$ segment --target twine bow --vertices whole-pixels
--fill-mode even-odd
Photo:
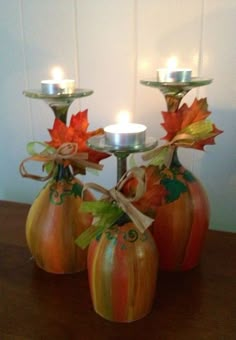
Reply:
[[[161,146],[142,155],[142,159],[145,161],[152,159],[159,156],[164,152],[164,162],[165,166],[169,167],[172,161],[175,149],[179,146],[191,148],[195,143],[201,140],[215,136],[215,133],[213,131],[214,127],[212,122],[208,120],[198,121],[191,124],[178,132],[172,140]]]
[[[30,150],[32,145],[34,146],[37,144],[45,147],[43,151],[39,153],[35,153],[35,152],[31,150],[32,156],[28,157],[22,161],[19,167],[19,170],[22,177],[30,178],[36,180],[41,181],[45,181],[49,179],[53,176],[55,169],[58,164],[62,164],[66,166],[70,164],[75,165],[74,175],[80,172],[84,172],[85,168],[88,167],[95,169],[100,170],[102,169],[102,165],[87,161],[88,157],[88,153],[84,152],[78,152],[78,143],[63,143],[58,149],[54,149],[43,143],[38,142],[34,142],[29,145]],[[47,175],[45,176],[36,175],[27,171],[25,165],[29,161],[43,162],[42,170],[44,171],[46,167],[50,164],[50,169]]]
[[[100,202],[88,202],[94,205],[104,202],[109,203],[110,208],[114,202],[124,213],[126,213],[131,220],[135,225],[140,232],[142,233],[151,225],[154,220],[148,216],[139,211],[132,203],[139,200],[144,194],[146,190],[146,184],[145,173],[144,169],[136,167],[132,169],[123,175],[123,176],[115,187],[109,190],[95,183],[85,183],[83,190],[91,189],[95,190],[99,192],[103,195]],[[93,225],[80,235],[76,242],[80,247],[85,248],[89,244],[92,239],[96,237],[102,232],[113,224],[102,225],[104,226],[99,226],[99,217],[96,221],[97,226]],[[124,186],[131,178],[135,178],[137,181],[137,186],[136,191],[133,197],[126,197],[120,192]],[[82,204],[86,205],[87,201]],[[117,218],[115,218],[114,223],[116,222]]]

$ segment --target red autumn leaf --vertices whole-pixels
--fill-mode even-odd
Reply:
[[[69,142],[77,143],[78,147],[78,152],[88,152],[88,161],[97,163],[101,160],[110,156],[109,154],[102,152],[93,150],[87,146],[86,142],[91,136],[100,135],[104,133],[103,129],[99,129],[92,131],[88,132],[87,129],[89,125],[87,117],[87,110],[76,113],[76,115],[72,115],[69,126],[68,126],[60,120],[56,118],[54,122],[53,128],[48,130],[52,140],[46,143],[53,147],[57,148],[64,143],[71,143]]]
[[[157,205],[158,206],[163,204],[168,193],[164,186],[160,182],[160,172],[158,167],[151,165],[142,168],[146,169],[145,170],[146,184],[146,189],[144,195],[137,201],[133,202],[133,204],[137,209],[151,217],[155,218]],[[130,198],[135,196],[137,185],[137,178],[132,178],[127,181],[122,189],[122,192],[125,196]]]
[[[74,132],[72,128],[66,126],[60,119],[56,118],[55,118],[54,122],[53,127],[52,129],[48,129],[50,135],[52,139],[52,141],[46,143],[55,148],[57,148],[62,144],[66,142],[72,142]]]
[[[199,99],[195,99],[190,107],[185,103],[175,112],[161,112],[165,121],[161,124],[167,133],[162,139],[170,141],[183,129],[192,124],[199,121],[204,120],[212,113],[208,110],[208,106],[206,98]],[[204,146],[208,144],[215,144],[214,138],[218,135],[224,131],[218,130],[214,124],[213,126],[213,130],[210,137],[198,141],[191,146],[191,148],[199,149],[200,150],[204,150]]]
[[[198,121],[206,119],[211,113],[208,109],[208,105],[206,99],[206,98],[199,99],[199,100],[195,98],[195,99],[190,107],[188,107],[185,103],[179,110],[180,114],[182,115],[182,119],[181,128],[182,129],[191,124]]]
[[[168,134],[161,139],[165,139],[169,141],[173,139],[173,138],[181,129],[182,118],[181,113],[177,111],[178,112],[162,112],[162,115],[164,119],[164,123],[160,123],[167,132],[167,133]]]
[[[167,132],[167,135],[161,139],[165,139],[169,141],[173,139],[178,132],[182,129],[191,124],[198,121],[203,120],[209,116],[211,112],[207,110],[208,108],[206,98],[198,100],[196,98],[190,107],[185,103],[175,112],[162,112],[163,117],[165,122],[161,124]]]
[[[89,125],[87,115],[88,117],[88,110],[78,112],[76,115],[72,115],[71,118],[69,126],[73,128],[77,133],[87,133],[87,130]]]

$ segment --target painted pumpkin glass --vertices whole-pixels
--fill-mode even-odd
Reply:
[[[183,270],[187,270],[196,266],[199,262],[209,222],[209,205],[206,193],[198,180],[194,177],[192,173],[184,168],[178,160],[177,151],[175,151],[172,161],[169,167],[160,167],[153,165],[145,167],[147,187],[145,196],[133,204],[141,211],[146,214],[150,214],[156,219],[150,228],[156,243],[158,249],[160,260],[159,269],[172,271]],[[123,190],[128,197],[135,190],[137,183],[133,179],[126,184]]]
[[[79,212],[80,205],[82,201],[81,196],[83,185],[80,180],[71,175],[69,168],[58,165],[57,173],[55,177],[46,184],[33,203],[29,212],[26,223],[26,237],[29,248],[38,266],[46,271],[54,273],[71,273],[80,271],[86,269],[87,265],[87,251],[83,250],[76,246],[74,241],[84,230],[90,226],[92,219],[91,214]],[[93,200],[92,194],[87,190],[83,200]]]
[[[151,234],[147,229],[143,234],[138,231],[132,222],[127,222],[121,226],[115,225],[108,229],[98,238],[93,240],[90,244],[88,251],[88,269],[90,289],[93,305],[96,312],[104,318],[116,322],[129,322],[137,320],[147,315],[151,310],[153,304],[156,288],[156,284],[158,265],[158,255],[156,246]]]
[[[166,198],[166,203],[157,207],[157,212],[155,220],[152,227],[153,235],[157,245],[160,255],[160,268],[166,270],[174,271],[179,270],[188,270],[198,265],[202,251],[209,223],[210,210],[207,196],[203,187],[193,174],[182,166],[179,161],[176,153],[169,168],[164,168],[161,172],[161,182],[169,192]]]

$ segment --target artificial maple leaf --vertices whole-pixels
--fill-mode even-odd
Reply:
[[[52,129],[48,129],[50,135],[52,139],[50,142],[48,142],[46,143],[55,148],[57,148],[64,143],[72,142],[73,140],[74,130],[71,128],[66,126],[60,119],[56,118],[55,118],[54,122],[53,127]]]
[[[211,113],[212,112],[208,111],[208,106],[206,98],[199,99],[199,100],[195,98],[191,106],[189,107],[185,104],[181,107],[179,111],[182,117],[181,129],[182,129],[191,124],[198,121],[206,119]]]
[[[97,135],[101,135],[104,134],[104,130],[101,128],[95,130],[89,131],[87,131],[89,125],[88,120],[88,110],[84,110],[84,111],[79,112],[75,115],[72,115],[70,122],[70,128],[71,126],[74,130],[73,142],[76,142],[78,145],[80,150],[84,152],[88,152],[88,160],[97,163],[101,160],[110,156],[109,154],[97,151],[92,149],[87,146],[86,141],[90,138]]]
[[[176,112],[162,112],[163,117],[165,122],[161,124],[168,133],[161,139],[164,139],[170,141],[178,134],[181,134],[181,131],[184,131],[184,129],[194,123],[205,120],[211,113],[208,109],[208,106],[206,98],[199,99],[195,99],[189,108],[187,104],[183,104]],[[201,150],[204,150],[204,146],[208,144],[215,144],[214,138],[218,135],[224,131],[218,129],[213,123],[212,125],[212,131],[208,134],[206,134],[206,138],[199,139],[194,143],[189,145],[189,147]]]
[[[77,114],[71,116],[71,118],[69,126],[70,126],[78,133],[87,133],[88,125],[89,127],[88,118],[88,111],[86,108],[86,110],[78,112]]]
[[[86,141],[92,136],[104,134],[104,130],[102,128],[92,131],[88,132],[87,129],[89,125],[87,117],[87,110],[84,111],[79,111],[76,115],[72,115],[69,126],[66,126],[66,124],[57,118],[55,118],[53,128],[48,130],[52,140],[46,143],[51,146],[55,148],[59,147],[64,143],[77,143],[78,147],[78,152],[88,152],[88,161],[92,162],[97,163],[101,160],[111,156],[107,153],[102,152],[93,150],[87,146]]]
[[[213,124],[213,131],[211,132],[211,136],[205,139],[200,140],[194,143],[191,147],[200,150],[204,150],[204,147],[207,145],[214,145],[215,143],[215,137],[220,134],[224,132],[223,131],[219,129]]]
[[[181,126],[182,118],[181,114],[179,111],[175,112],[164,112],[163,110],[162,115],[164,119],[164,123],[161,123],[161,125],[167,132],[166,136],[165,136],[161,138],[169,141],[173,139],[178,132],[179,131],[181,130]]]
[[[149,216],[155,219],[157,205],[158,206],[163,204],[168,193],[166,189],[160,182],[160,172],[158,167],[151,165],[145,167],[141,167],[145,169],[146,187],[145,193],[143,195],[139,200],[132,202],[135,207],[140,211]],[[128,198],[134,197],[137,187],[138,182],[136,178],[130,178],[125,184],[122,189],[122,193]]]
[[[167,132],[167,135],[162,138],[169,141],[173,139],[178,132],[187,126],[193,123],[204,119],[212,113],[206,109],[209,107],[205,98],[198,100],[196,98],[189,108],[187,104],[183,104],[180,109],[175,112],[162,112],[163,117],[165,122],[161,124]]]

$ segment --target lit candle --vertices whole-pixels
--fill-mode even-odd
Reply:
[[[72,79],[63,79],[63,72],[60,67],[55,67],[52,71],[52,73],[53,79],[46,80],[42,80],[41,83],[41,90],[43,94],[53,95],[60,94],[70,94],[74,92],[75,88],[75,81]]]
[[[105,136],[105,144],[118,147],[134,147],[139,146],[145,144],[146,126],[141,124],[129,123],[130,117],[129,112],[125,111],[121,111],[118,115],[117,119],[119,123],[108,126],[104,128]]]
[[[172,57],[168,62],[167,68],[165,68],[157,69],[157,80],[161,82],[187,82],[191,81],[192,74],[192,70],[187,68],[176,68],[177,62],[176,58]]]
[[[138,146],[143,145],[145,144],[146,126],[141,124],[129,123],[125,124],[116,124],[110,125],[104,128],[105,136],[105,143],[108,145],[120,147],[134,147]]]

